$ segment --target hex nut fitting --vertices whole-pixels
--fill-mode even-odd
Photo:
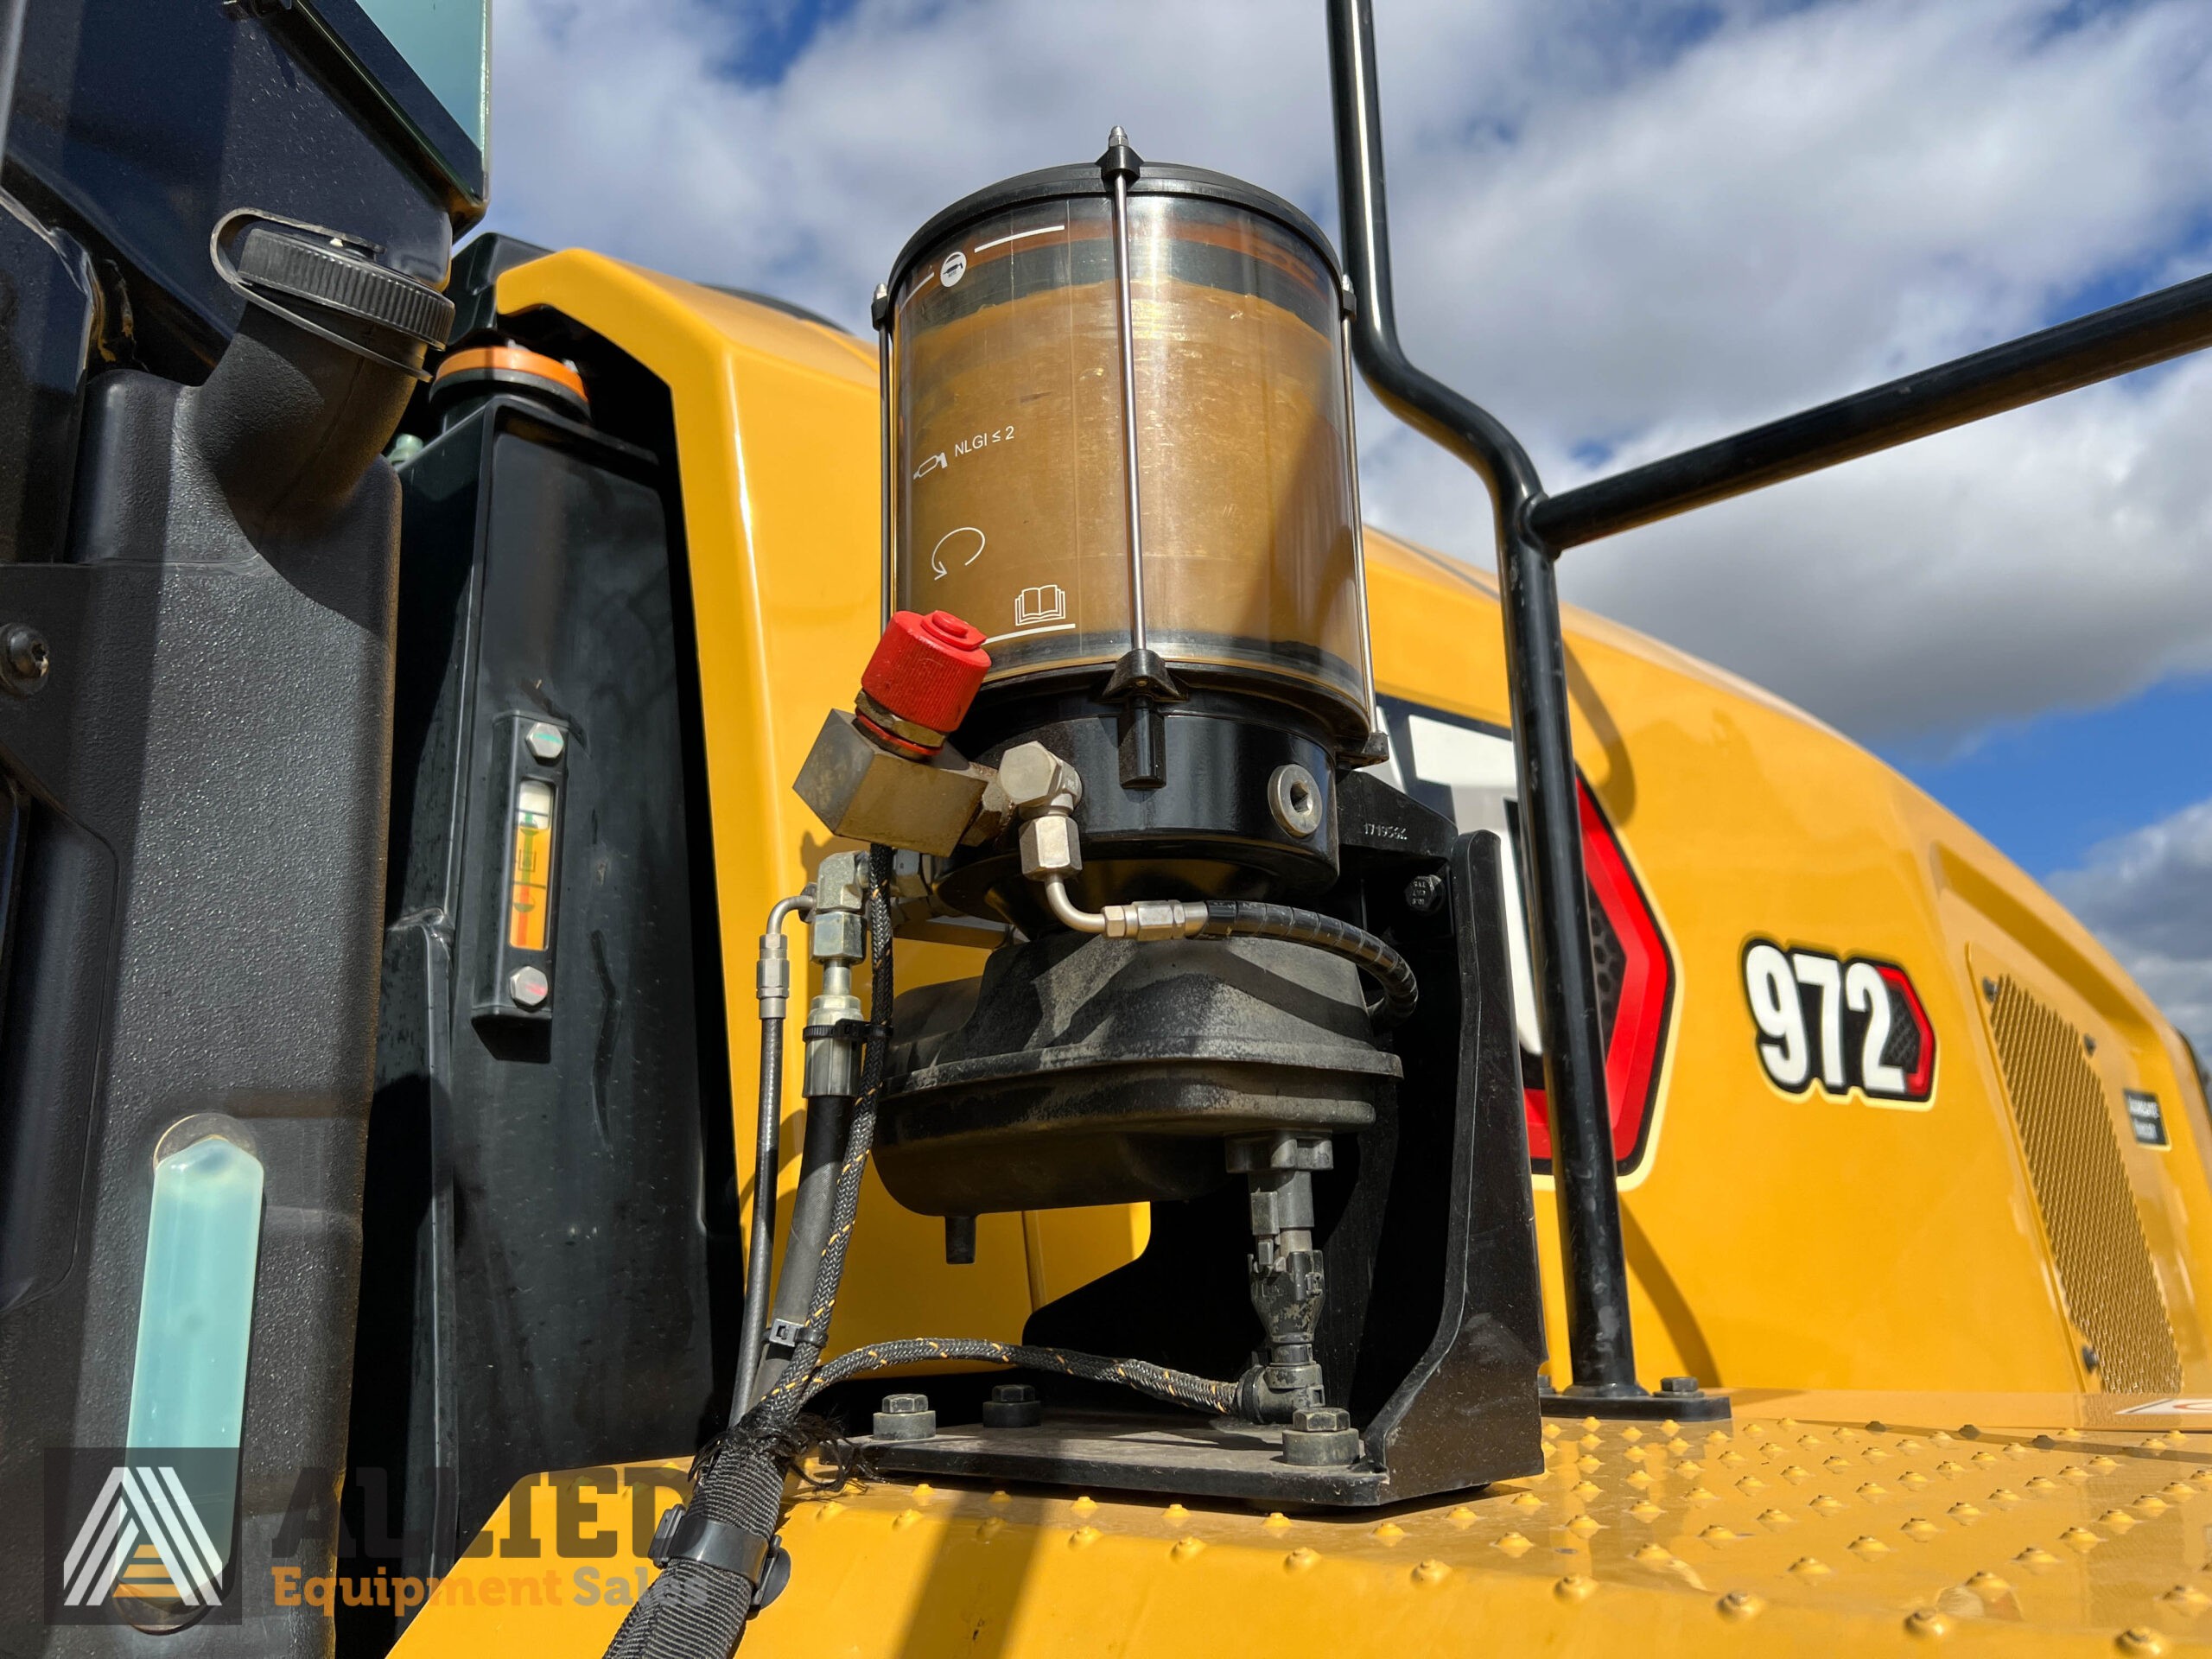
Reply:
[[[1083,798],[1083,780],[1075,767],[1038,742],[1031,741],[1011,747],[1001,757],[997,766],[997,781],[1014,810],[1025,816],[1048,811],[1071,811]]]
[[[1080,837],[1072,817],[1054,812],[1029,819],[1020,829],[1019,845],[1023,875],[1033,880],[1077,874],[1082,868]]]
[[[988,1427],[1025,1427],[1040,1425],[1043,1416],[1042,1403],[1037,1389],[1028,1383],[995,1384],[981,1408],[982,1422]]]
[[[1290,1426],[1282,1433],[1284,1461],[1298,1466],[1340,1466],[1351,1464],[1360,1453],[1361,1440],[1347,1411],[1338,1408],[1309,1407],[1294,1411]]]
[[[563,759],[567,745],[567,736],[561,728],[548,722],[539,721],[529,726],[524,735],[524,744],[533,758],[543,766],[555,766]]]
[[[526,1010],[534,1010],[543,1006],[550,997],[550,981],[543,969],[534,965],[525,965],[514,970],[509,979],[510,997],[517,1006]]]
[[[880,1440],[913,1441],[932,1438],[936,1432],[936,1413],[931,1408],[926,1395],[916,1393],[899,1393],[884,1396],[881,1408],[874,1414],[873,1436]]]
[[[818,909],[810,919],[809,949],[811,958],[817,962],[857,963],[866,956],[866,932],[863,917],[856,912]]]

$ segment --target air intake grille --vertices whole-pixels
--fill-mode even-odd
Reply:
[[[2183,1377],[2172,1333],[2124,1166],[2105,1084],[2087,1059],[2082,1033],[2009,976],[1998,980],[1991,1009],[1992,1032],[2069,1314],[2099,1354],[2102,1387],[2114,1392],[2164,1392],[2179,1389]]]

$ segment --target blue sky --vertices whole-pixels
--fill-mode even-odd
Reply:
[[[1417,361],[1485,402],[1521,434],[1554,488],[1653,457],[2212,269],[2212,4],[2197,0],[1376,0],[1402,328]],[[2212,701],[2212,361],[2193,359],[1575,550],[1560,565],[1562,595],[1764,683],[1891,759],[2062,893],[2185,1026],[2212,1038],[2212,805],[2202,728]],[[854,325],[906,234],[938,207],[996,177],[1096,151],[1117,122],[1148,156],[1198,162],[1266,185],[1335,223],[1324,29],[1311,0],[1121,0],[1109,8],[1047,0],[495,0],[493,225],[552,245],[584,245],[681,275],[775,292]],[[1367,404],[1361,421],[1363,503],[1374,522],[1483,565],[1493,561],[1487,502],[1465,469]]]
[[[1950,754],[1932,754],[1911,746],[1883,749],[1883,756],[1986,836],[2029,872],[2043,878],[2080,867],[2094,847],[2212,797],[2212,678],[2168,682],[2114,706],[2091,711],[2055,711],[2022,722],[1995,722]]]

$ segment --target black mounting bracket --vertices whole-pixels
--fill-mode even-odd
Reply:
[[[1371,1507],[1536,1473],[1542,1468],[1536,1374],[1543,1341],[1524,1110],[1510,988],[1501,842],[1490,831],[1450,839],[1446,822],[1397,797],[1401,808],[1431,820],[1386,852],[1348,847],[1347,875],[1361,881],[1371,922],[1386,902],[1402,906],[1389,918],[1422,981],[1421,1007],[1395,1039],[1406,1074],[1395,1102],[1369,1130],[1344,1137],[1321,1203],[1329,1274],[1319,1340],[1332,1404],[1348,1409],[1363,1438],[1361,1456],[1342,1467],[1291,1465],[1282,1454],[1282,1426],[1211,1421],[1068,1389],[1065,1378],[1033,1376],[1046,1406],[1043,1424],[1027,1427],[945,1427],[923,1440],[860,1440],[870,1466],[887,1473],[1088,1485],[1312,1506]],[[1241,1262],[1226,1248],[1245,1237],[1241,1191],[1154,1207],[1153,1239],[1142,1257],[1032,1315],[1024,1341],[1123,1354],[1233,1376],[1251,1324]],[[1451,905],[1418,913],[1398,899],[1413,875],[1447,872]],[[1205,1261],[1227,1268],[1219,1287],[1199,1282]]]

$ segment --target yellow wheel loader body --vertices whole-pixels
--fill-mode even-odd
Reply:
[[[1571,611],[1565,620],[1575,752],[1585,783],[1648,912],[1668,985],[1637,1141],[1619,1175],[1643,1369],[1735,1389],[1733,1429],[1551,1421],[1543,1475],[1452,1500],[1357,1516],[1268,1515],[1218,1504],[871,1479],[798,1492],[785,1531],[793,1575],[747,1641],[775,1653],[1381,1652],[1476,1642],[1527,1652],[1889,1651],[1923,1638],[2031,1652],[2158,1651],[2185,1643],[2202,1608],[2212,1446],[2212,1363],[2195,1286],[2212,1277],[2204,1094],[2188,1046],[2086,930],[1988,843],[1870,753],[1775,696],[1603,619]],[[831,847],[788,781],[877,632],[879,404],[874,351],[836,330],[588,252],[569,251],[506,271],[497,289],[503,318],[551,310],[626,351],[670,390],[697,638],[734,1094],[744,1101],[759,1061],[750,995],[754,921]],[[643,1551],[679,1468],[642,1446],[638,1464],[526,1483],[408,1630],[404,1651],[597,1654],[652,1572]],[[828,1352],[920,1332],[1015,1339],[1035,1308],[1135,1256],[1147,1235],[1142,1205],[982,1217],[975,1263],[946,1265],[937,1218],[905,1211],[870,1179]],[[1463,750],[1510,725],[1495,584],[1460,562],[1367,533],[1376,690],[1408,724],[1407,775],[1436,729]],[[1919,1100],[1850,1084],[1827,1033],[1769,1030],[1756,981],[1764,952],[1904,974],[1928,1027]],[[1564,1318],[1548,1176],[1534,1173],[1556,1384]],[[901,985],[973,974],[973,950],[901,939]],[[755,1179],[739,1126],[740,1188]],[[2143,1136],[2147,1097],[2166,1144]]]

